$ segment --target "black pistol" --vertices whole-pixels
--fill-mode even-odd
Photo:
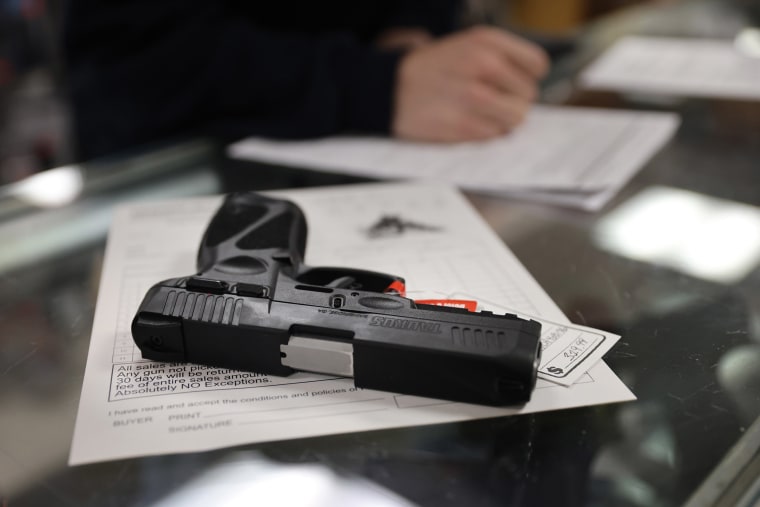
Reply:
[[[148,291],[132,323],[132,335],[144,358],[168,362],[187,362],[287,377],[298,370],[353,378],[357,387],[464,402],[501,406],[528,402],[535,385],[540,356],[540,323],[508,314],[504,315],[417,303],[405,297],[402,278],[381,273],[336,267],[310,267],[303,265],[307,227],[303,213],[294,203],[249,192],[228,195],[206,229],[198,254],[198,274],[159,282]]]

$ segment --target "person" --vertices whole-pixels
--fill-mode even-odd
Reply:
[[[174,0],[158,2],[77,0],[67,4],[64,21],[64,50],[79,158],[88,159],[157,140],[187,136],[210,136],[228,141],[251,135],[290,139],[316,137],[339,133],[371,133],[421,141],[452,142],[485,139],[508,132],[523,120],[549,64],[546,54],[536,45],[497,28],[482,26],[465,29],[456,26],[462,6],[455,0],[419,0],[248,2],[229,0],[190,3]]]

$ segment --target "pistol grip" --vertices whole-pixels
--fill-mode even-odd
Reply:
[[[297,269],[303,259],[306,241],[306,224],[304,216],[300,209],[291,202],[267,197],[249,192],[242,192],[228,195],[208,226],[201,242],[198,254],[197,265],[200,274],[216,270],[226,279],[238,279],[242,276],[257,275],[274,268],[275,263],[285,264]]]

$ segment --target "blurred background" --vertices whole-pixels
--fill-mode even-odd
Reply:
[[[73,137],[71,110],[67,104],[66,71],[60,43],[65,4],[62,0],[0,0],[0,184],[17,181],[27,176],[53,167],[81,161],[75,149],[76,141]],[[645,4],[675,4],[679,0],[469,0],[468,16],[472,22],[488,21],[534,37],[552,49],[560,50],[572,41],[573,33],[599,17]]]

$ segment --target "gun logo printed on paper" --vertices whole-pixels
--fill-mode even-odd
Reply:
[[[398,215],[387,214],[382,216],[379,220],[367,229],[367,236],[370,238],[381,238],[395,236],[400,236],[411,230],[429,232],[435,232],[443,229],[438,226],[424,224],[402,218]]]

